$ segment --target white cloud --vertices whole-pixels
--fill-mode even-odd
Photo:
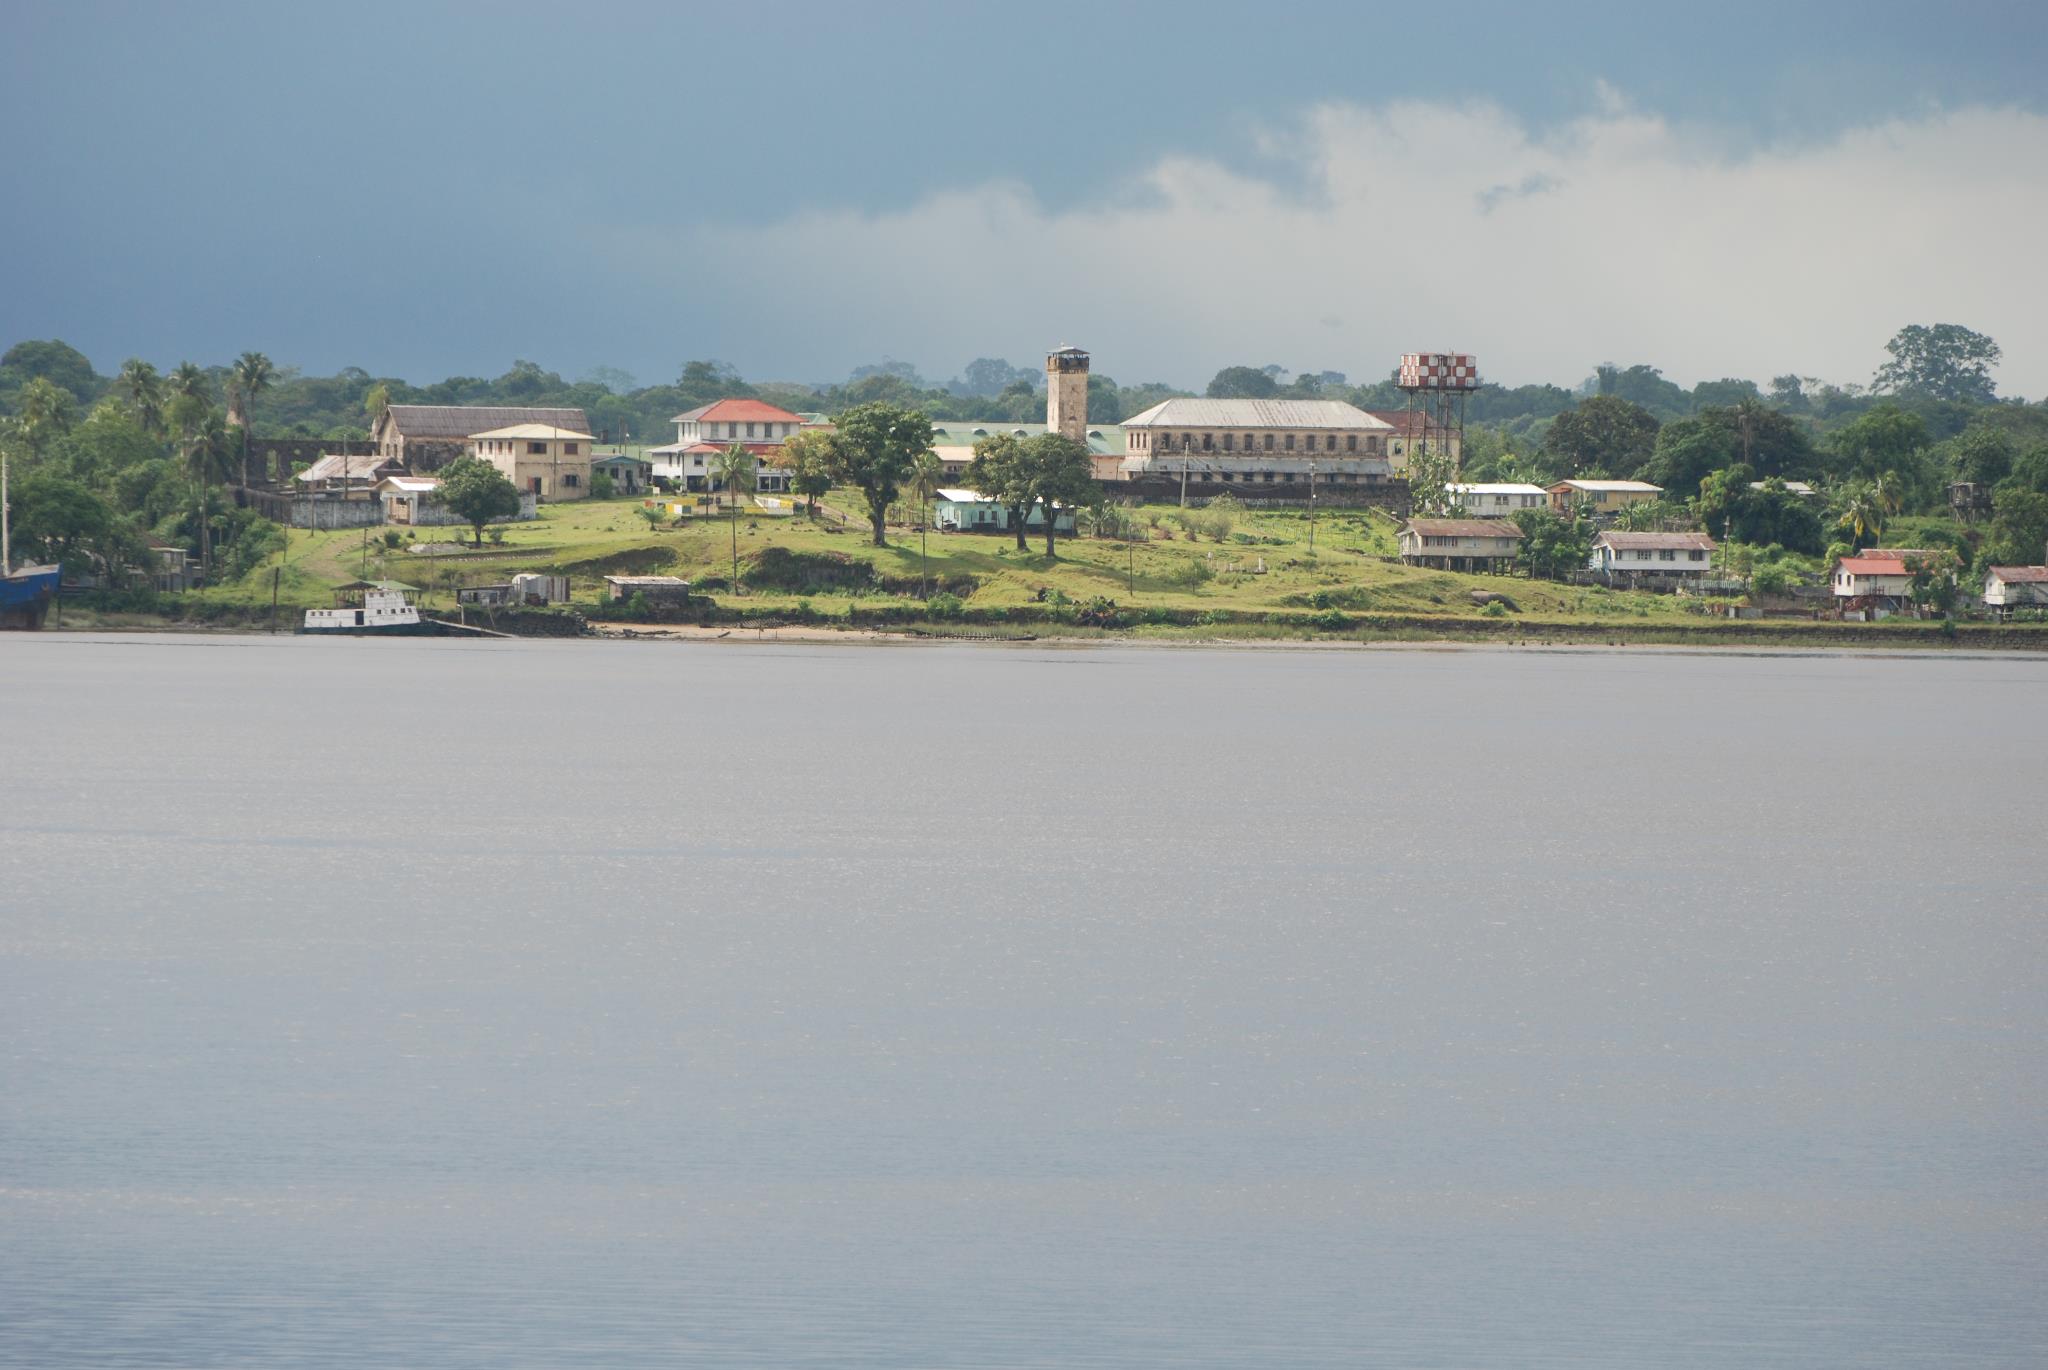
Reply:
[[[1296,136],[1268,145],[1289,150],[1292,176],[1265,180],[1192,155],[1160,160],[1109,202],[1054,213],[1016,184],[960,187],[886,213],[806,212],[763,228],[704,227],[636,235],[613,245],[628,262],[688,256],[694,278],[722,281],[716,313],[788,320],[789,355],[822,373],[883,354],[918,358],[939,371],[981,354],[1024,356],[1067,341],[1090,347],[1098,369],[1127,382],[1163,377],[1191,383],[1236,362],[1341,369],[1356,377],[1383,374],[1404,349],[1474,351],[1493,380],[1576,382],[1600,361],[1651,362],[1677,380],[1798,373],[1867,381],[1892,333],[1907,322],[1958,322],[1991,334],[2005,347],[2002,389],[2037,396],[2048,391],[2048,271],[2038,242],[2048,211],[2048,119],[2017,110],[1969,108],[1898,119],[1805,144],[1732,152],[1713,130],[1686,129],[1609,97],[1596,115],[1541,134],[1489,104],[1327,105],[1307,114]]]

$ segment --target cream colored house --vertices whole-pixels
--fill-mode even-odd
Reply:
[[[1547,489],[1553,511],[1567,515],[1576,504],[1587,504],[1596,516],[1613,514],[1632,505],[1657,501],[1664,493],[1663,488],[1647,482],[1631,480],[1571,479],[1555,483]]]
[[[1216,485],[1247,486],[1307,485],[1312,472],[1317,483],[1336,486],[1378,483],[1393,476],[1387,448],[1391,426],[1348,403],[1328,400],[1174,398],[1123,421],[1124,455],[1117,468],[1121,479],[1186,479],[1192,493],[1213,493]]]
[[[509,479],[516,488],[543,501],[562,501],[586,498],[590,491],[592,434],[538,423],[521,423],[473,434],[468,439],[468,453],[490,463]]]

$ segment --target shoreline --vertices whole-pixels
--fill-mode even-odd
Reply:
[[[2048,632],[2026,634],[2024,640],[1982,641],[1983,631],[1947,639],[1936,629],[1884,630],[1881,625],[1802,625],[1758,633],[1754,625],[1686,631],[1663,626],[1534,624],[1469,630],[1408,626],[1392,631],[1305,633],[1217,633],[1201,630],[1099,630],[1091,632],[1001,633],[966,627],[827,626],[812,624],[719,625],[603,622],[578,635],[504,635],[488,641],[572,642],[585,641],[713,644],[882,645],[958,645],[1012,647],[1288,650],[1530,651],[1568,653],[1624,651],[1648,653],[1915,658],[1936,654],[1981,659],[2048,659]],[[296,638],[304,635],[241,624],[165,622],[46,626],[39,635],[58,638],[107,635]],[[1875,628],[1870,639],[1855,640]]]

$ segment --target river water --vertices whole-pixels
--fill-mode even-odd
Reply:
[[[48,634],[0,638],[0,1364],[45,1366],[1649,1367],[2028,1366],[2048,1361],[2048,968],[2042,835],[2048,661],[1577,652],[373,641]]]

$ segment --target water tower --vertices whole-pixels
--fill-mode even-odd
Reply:
[[[1471,354],[1431,353],[1403,354],[1395,383],[1408,396],[1407,438],[1411,455],[1418,440],[1452,455],[1454,464],[1461,464],[1466,402],[1469,395],[1481,387],[1475,359]],[[1419,426],[1413,416],[1420,414]]]

